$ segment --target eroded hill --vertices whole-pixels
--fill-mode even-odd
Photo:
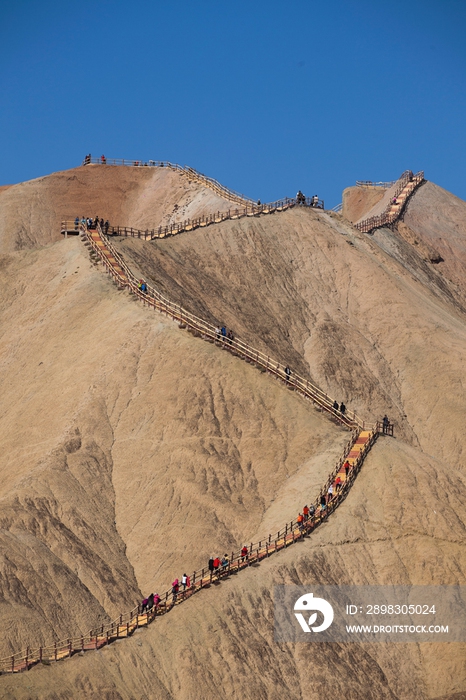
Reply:
[[[463,400],[462,380],[466,336],[462,308],[453,302],[448,279],[438,281],[439,271],[433,263],[421,278],[407,263],[409,256],[394,255],[388,246],[395,234],[382,228],[374,237],[361,234],[334,216],[302,208],[278,214],[226,222],[167,240],[146,242],[135,239],[120,239],[115,242],[137,271],[174,301],[212,323],[225,323],[253,345],[310,377],[323,389],[352,407],[362,416],[381,418],[385,410],[397,424],[398,434],[454,465],[463,464],[462,448],[456,438],[460,431]],[[440,429],[445,438],[439,443],[436,432]],[[413,245],[417,263],[422,264]]]
[[[2,281],[1,373],[4,403],[0,423],[2,451],[1,515],[3,526],[3,616],[12,625],[8,640],[3,639],[3,654],[36,638],[41,643],[56,631],[61,636],[85,630],[135,604],[145,589],[156,584],[165,588],[180,566],[191,569],[208,559],[213,548],[231,549],[256,530],[285,478],[306,469],[308,487],[318,489],[348,436],[276,382],[266,381],[258,371],[179,330],[170,322],[152,315],[117,290],[90,262],[82,242],[75,239],[29,254],[12,255]]]
[[[196,203],[211,196],[196,185],[171,182],[175,173],[95,166],[12,187],[0,193],[2,266],[0,274],[0,368],[4,399],[0,420],[1,469],[2,617],[7,634],[1,641],[4,651],[89,629],[187,569],[199,566],[211,553],[236,546],[279,527],[318,491],[348,435],[279,383],[141,306],[92,265],[79,239],[59,240],[57,223],[78,209],[133,226],[156,225],[184,203],[202,214]],[[246,698],[319,697],[328,692],[354,698],[435,698],[465,691],[464,645],[312,645],[277,645],[273,640],[272,590],[275,582],[464,584],[464,444],[462,418],[465,336],[463,311],[452,297],[453,280],[432,262],[432,275],[417,264],[416,243],[404,240],[405,256],[389,246],[391,231],[371,237],[360,234],[340,217],[296,208],[290,212],[229,222],[153,243],[122,239],[117,244],[133,268],[178,303],[213,322],[224,322],[245,340],[289,364],[370,419],[386,412],[397,422],[397,440],[380,439],[346,500],[329,522],[304,543],[196,597],[129,640],[52,667],[37,668],[20,677],[1,679],[7,697],[156,697],[165,698],[218,697]],[[445,207],[444,227],[454,226]],[[416,225],[423,231],[421,204]],[[407,210],[413,212],[421,187]]]
[[[209,189],[189,180],[186,174],[168,168],[116,167],[91,164],[12,186],[0,192],[0,205],[2,216],[0,223],[0,252],[5,253],[15,250],[31,248],[48,244],[60,240],[60,221],[79,217],[99,217],[113,224],[141,228],[154,228],[215,211],[227,211],[232,204]]]

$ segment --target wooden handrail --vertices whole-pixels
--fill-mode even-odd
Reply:
[[[275,202],[258,205],[250,204],[240,208],[230,209],[224,213],[220,211],[180,222],[175,222],[164,227],[160,226],[155,229],[137,229],[127,226],[109,226],[108,233],[112,235],[135,237],[146,240],[151,240],[168,237],[220,222],[265,214],[285,211],[296,206],[324,209],[324,201],[320,199],[318,205],[312,204],[312,198],[306,198],[305,202],[298,204],[296,199],[284,198]]]
[[[258,216],[283,211],[298,206],[313,208],[324,209],[324,200],[319,200],[318,205],[312,204],[312,198],[306,198],[305,202],[298,204],[296,199],[285,198],[274,202],[260,205],[250,204],[240,208],[230,209],[225,212],[217,212],[201,216],[194,219],[189,219],[156,228],[139,229],[128,226],[109,226],[107,235],[136,238],[146,240],[162,239],[210,225],[214,223],[220,223],[227,220],[234,220],[250,216]],[[61,223],[61,233],[77,230],[74,220],[66,220]]]
[[[126,287],[145,303],[170,316],[181,324],[192,330],[200,333],[205,339],[220,343],[227,349],[254,363],[283,380],[302,395],[311,400],[340,423],[350,429],[354,428],[365,429],[366,423],[353,410],[343,414],[332,407],[336,400],[308,380],[293,372],[291,376],[287,376],[285,365],[274,359],[237,338],[231,340],[220,335],[215,326],[183,309],[180,305],[175,304],[165,297],[151,285],[147,285],[147,292],[142,292],[138,287],[139,282],[121,255],[97,225],[98,235],[122,270],[120,275],[114,265],[105,254],[105,250],[94,242],[90,232],[86,229],[82,229],[93,249],[97,253],[107,269],[121,286]]]
[[[234,572],[238,572],[285,548],[310,534],[333,513],[345,498],[362,466],[365,457],[378,437],[378,432],[372,431],[350,470],[348,479],[344,481],[340,490],[327,502],[325,509],[320,508],[320,499],[315,500],[315,513],[302,523],[293,520],[278,531],[276,537],[269,535],[257,543],[251,543],[247,548],[247,554],[242,554],[242,550],[233,551],[227,566],[222,566],[215,572],[206,572],[205,568],[195,571],[191,576],[191,585],[186,591],[180,590],[176,599],[168,600],[172,594],[170,589],[161,595],[159,605],[151,610],[142,612],[140,604],[122,614],[115,620],[94,630],[90,630],[88,634],[57,641],[50,645],[33,649],[27,647],[25,651],[21,651],[0,660],[0,673],[14,673],[29,669],[39,663],[47,663],[71,656],[76,653],[99,648],[123,637],[129,637],[139,626],[150,624],[157,617],[167,612],[216,580],[228,577]],[[321,492],[325,493],[341,469],[343,463],[340,459]],[[357,437],[353,436],[345,449],[347,455]]]
[[[399,178],[397,186],[394,191],[392,196],[396,199],[405,191],[405,200],[398,206],[396,211],[392,211],[392,203],[390,202],[383,213],[353,224],[356,228],[362,232],[367,233],[377,228],[394,223],[401,215],[409,198],[415,190],[424,180],[424,172],[420,171],[414,175],[411,171],[407,170]]]
[[[363,181],[356,181],[356,186],[361,187],[377,187],[385,189],[388,189],[396,183],[398,181],[394,180],[396,181],[385,182]]]
[[[187,176],[191,180],[197,181],[208,187],[227,200],[246,206],[254,206],[254,213],[267,213],[273,209],[277,202],[264,205],[256,204],[255,201],[226,187],[213,178],[203,174],[189,166],[183,166],[166,161],[151,160],[147,161],[109,158],[94,158],[87,156],[83,161],[82,165],[96,164],[101,165],[113,165],[137,167],[151,167],[168,168],[179,172]],[[299,204],[316,208],[324,209],[324,202],[320,198],[316,204],[309,197]],[[296,199],[285,198],[287,202],[293,202],[297,204]],[[228,218],[237,218],[235,215]],[[181,224],[176,224],[172,226],[178,226]],[[164,237],[162,236],[152,236],[155,237]]]
[[[265,558],[298,541],[315,530],[343,501],[361,468],[364,458],[376,440],[381,429],[386,434],[393,434],[393,426],[391,432],[381,423],[376,423],[363,439],[363,447],[353,461],[348,477],[332,498],[328,498],[324,509],[320,504],[320,497],[326,494],[340,472],[360,434],[360,427],[354,415],[352,420],[344,416],[336,416],[340,422],[352,428],[352,435],[339,459],[314,503],[314,515],[303,523],[293,520],[278,531],[276,538],[270,534],[256,543],[250,543],[247,554],[242,554],[242,550],[233,551],[227,566],[206,575],[205,568],[192,572],[190,589],[179,592],[178,597],[170,602],[171,589],[160,595],[160,604],[150,611],[142,611],[139,604],[107,625],[102,625],[88,634],[55,642],[51,645],[34,649],[27,647],[25,652],[21,651],[0,660],[0,673],[13,673],[27,670],[38,663],[49,663],[89,649],[97,649],[117,639],[129,636],[141,625],[147,625],[160,615],[168,611],[176,604],[183,602],[213,581],[229,575]],[[246,359],[250,357],[259,366],[266,356],[238,340],[219,339],[217,331],[214,327],[190,314],[163,298],[156,290],[149,288],[146,294],[137,289],[137,281],[120,254],[113,247],[97,225],[96,231],[105,248],[97,245],[92,236],[93,232],[80,225],[80,230],[118,284],[128,288],[143,301],[162,311],[164,306],[168,313],[185,325],[194,328],[199,327],[208,338],[234,349]],[[267,357],[267,369],[275,374],[323,407],[325,403],[322,396],[331,401],[325,393],[298,376],[286,377],[283,366]],[[113,264],[105,254],[106,248],[115,259]],[[328,406],[325,410],[332,413]]]
[[[182,174],[187,175],[189,179],[201,182],[228,200],[240,203],[253,202],[253,200],[224,186],[216,180],[205,175],[188,166],[184,166],[166,161],[151,160],[147,161],[130,159],[98,158],[87,157],[83,160],[82,165],[96,164],[103,165],[112,165],[138,167],[152,167],[167,168],[178,171]]]

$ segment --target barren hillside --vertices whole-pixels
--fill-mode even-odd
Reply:
[[[446,476],[438,462],[397,441],[382,439],[371,454],[354,488],[334,518],[303,543],[203,592],[129,639],[51,667],[39,667],[18,677],[2,679],[6,698],[32,698],[105,697],[117,699],[148,698],[176,699],[225,697],[239,700],[260,698],[266,700],[317,698],[328,695],[364,700],[388,700],[464,699],[465,645],[455,644],[278,644],[273,639],[273,585],[282,583],[329,584],[455,583],[464,580],[464,528],[454,511],[464,509],[464,499],[456,496],[458,472]]]
[[[60,240],[60,221],[85,216],[104,218],[112,223],[138,228],[152,228],[208,213],[227,210],[233,205],[208,189],[188,180],[186,175],[168,168],[116,167],[91,164],[9,187],[0,191],[0,208],[2,215],[0,222],[0,253],[45,245]]]
[[[109,279],[92,267],[81,241],[70,239],[37,252],[12,254],[2,276],[1,371],[4,403],[0,423],[2,473],[0,510],[4,530],[3,607],[11,629],[8,639],[2,639],[3,653],[30,640],[89,629],[106,613],[112,617],[137,603],[142,591],[156,584],[165,589],[180,565],[189,569],[207,561],[213,547],[235,548],[257,528],[285,478],[305,470],[304,486],[317,491],[348,436],[276,382],[266,381],[259,372],[180,331],[173,324],[149,313],[113,287]],[[75,593],[84,584],[83,599]]]
[[[0,496],[0,577],[3,653],[85,630],[131,606],[150,590],[166,588],[172,577],[205,562],[211,553],[220,553],[278,528],[317,493],[348,435],[279,382],[183,330],[113,286],[77,238],[60,239],[58,221],[79,213],[109,217],[112,223],[154,227],[184,207],[190,216],[228,205],[169,171],[88,166],[0,191],[0,374],[4,396],[0,416],[1,477]],[[332,518],[305,542],[197,596],[134,637],[103,650],[1,681],[5,698],[216,698],[316,698],[329,693],[351,698],[433,699],[466,692],[465,645],[311,645],[279,645],[273,641],[273,585],[280,582],[465,584],[463,380],[466,349],[465,319],[457,289],[464,237],[448,235],[461,220],[464,203],[449,207],[449,195],[431,184],[430,202],[439,195],[452,267],[422,259],[415,241],[383,229],[371,237],[357,232],[342,217],[304,209],[224,223],[161,241],[117,240],[117,244],[134,270],[182,306],[213,322],[225,323],[244,339],[299,371],[367,418],[380,417],[386,410],[396,422],[396,439],[380,438],[348,497]],[[423,217],[423,187],[414,195],[404,222],[424,240],[434,235]]]
[[[360,415],[380,418],[386,409],[397,424],[397,433],[431,453],[440,454],[453,464],[463,463],[462,448],[457,439],[462,414],[465,341],[464,315],[453,303],[446,279],[437,284],[438,270],[433,264],[421,281],[404,262],[384,249],[391,232],[381,231],[374,238],[358,232],[338,218],[311,210],[300,209],[250,220],[230,221],[168,240],[147,242],[124,238],[116,243],[133,263],[133,267],[178,304],[213,322],[224,322],[252,344],[310,377],[324,390],[355,408]],[[439,424],[446,438],[439,444],[436,436]],[[432,376],[431,367],[441,367],[438,377]],[[420,392],[429,393],[425,401],[419,400]]]
[[[466,307],[466,285],[464,272],[466,264],[466,203],[433,183],[426,182],[409,202],[402,221],[398,226],[398,231],[419,253],[423,260],[432,263],[438,274],[450,283],[450,287],[457,298],[461,300],[463,307]]]
[[[381,187],[363,187],[353,186],[345,189],[342,196],[342,213],[345,218],[354,223],[361,219],[366,217],[369,211],[379,202],[384,198],[386,190]]]

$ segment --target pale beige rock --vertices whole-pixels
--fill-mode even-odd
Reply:
[[[277,382],[228,354],[193,337],[159,315],[148,312],[91,265],[82,242],[73,237],[38,251],[11,254],[1,280],[1,309],[0,370],[5,410],[0,417],[3,513],[8,538],[4,542],[5,559],[4,618],[12,626],[2,654],[36,639],[40,644],[53,638],[52,629],[62,637],[75,636],[135,605],[143,593],[156,586],[164,591],[175,576],[207,564],[211,551],[236,549],[259,528],[265,512],[277,528],[282,526],[283,511],[271,518],[272,502],[284,481],[293,476],[308,499],[314,498],[349,436]],[[53,574],[39,573],[44,564],[65,579],[51,596]],[[27,605],[49,611],[31,621]],[[303,504],[288,501],[292,518]],[[10,590],[13,565],[18,591]],[[78,594],[80,585],[86,585],[86,596]]]
[[[464,645],[368,644],[277,644],[273,638],[273,585],[282,583],[305,584],[421,584],[425,583],[454,584],[464,579],[463,528],[453,515],[460,502],[449,497],[458,473],[443,476],[444,465],[393,439],[381,438],[366,464],[353,490],[335,516],[309,539],[231,579],[202,592],[129,640],[52,667],[38,668],[20,677],[3,679],[7,698],[66,698],[77,688],[82,698],[104,696],[120,698],[146,697],[165,698],[218,697],[219,689],[226,698],[318,698],[326,694],[365,699],[408,698],[412,700],[453,696],[464,689]],[[409,484],[418,484],[415,492]]]
[[[167,168],[105,166],[93,164],[61,172],[9,187],[0,192],[0,253],[19,249],[45,245],[61,239],[60,224],[62,220],[74,220],[75,216],[97,217],[109,220],[111,224],[143,229],[154,228],[174,222],[197,217],[215,210],[226,211],[232,207],[232,203],[220,197],[210,190],[188,179],[187,175]]]
[[[76,238],[62,241],[56,227],[66,210],[87,207],[112,222],[147,226],[172,215],[175,204],[200,212],[209,195],[171,179],[174,173],[94,166],[4,189],[0,194],[0,376],[3,400],[0,415],[0,534],[3,654],[27,643],[37,644],[89,628],[127,608],[156,586],[165,588],[182,569],[201,565],[210,554],[261,537],[290,519],[320,485],[348,436],[279,382],[188,333],[115,288]],[[428,206],[438,200],[453,265],[444,269],[425,260],[409,237],[382,229],[373,236],[360,234],[344,221],[321,212],[301,210],[228,222],[159,242],[117,241],[132,266],[176,301],[213,322],[224,322],[245,339],[308,377],[369,420],[388,412],[397,424],[396,439],[380,438],[344,504],[312,538],[193,598],[131,639],[75,659],[0,680],[5,698],[244,698],[320,698],[325,695],[359,698],[435,699],[466,692],[465,645],[276,645],[273,640],[272,585],[283,582],[465,584],[464,373],[466,342],[459,273],[464,268],[462,236],[449,234],[463,224],[462,203],[432,186]],[[404,224],[427,245],[438,246],[423,214],[423,185],[409,203]]]
[[[423,244],[434,250],[437,256],[433,258],[438,274],[451,283],[451,287],[462,300],[463,306],[466,302],[466,285],[464,271],[466,263],[466,202],[455,196],[431,182],[427,182],[419,188],[415,195],[409,202],[402,221],[413,231],[417,238],[419,246]]]
[[[352,223],[356,222],[362,218],[367,218],[367,213],[384,197],[385,189],[381,187],[367,187],[353,186],[343,190],[342,203],[342,215]]]
[[[365,211],[357,221],[361,221],[373,217],[382,215],[386,211],[390,204],[394,196],[398,186],[398,181],[389,187],[383,190],[383,196],[378,199],[369,210]]]

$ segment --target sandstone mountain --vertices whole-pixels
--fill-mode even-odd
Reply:
[[[273,586],[277,583],[465,584],[465,508],[463,390],[466,349],[464,280],[466,204],[429,182],[417,190],[396,229],[362,235],[339,215],[304,209],[221,223],[161,241],[113,239],[133,270],[186,309],[214,323],[223,323],[252,345],[293,368],[371,421],[387,412],[396,424],[396,439],[380,438],[346,500],[326,525],[300,545],[196,597],[135,636],[96,653],[0,680],[6,698],[214,698],[317,698],[328,692],[350,698],[459,698],[466,690],[464,644],[280,645],[273,641]],[[167,588],[173,576],[203,565],[211,554],[228,551],[280,527],[316,496],[348,435],[279,382],[187,332],[117,289],[77,238],[61,239],[60,219],[98,214],[112,223],[144,228],[229,208],[230,203],[182,175],[165,169],[87,166],[0,190],[0,372],[2,383],[0,513],[1,655],[89,630],[130,607],[151,590]]]

